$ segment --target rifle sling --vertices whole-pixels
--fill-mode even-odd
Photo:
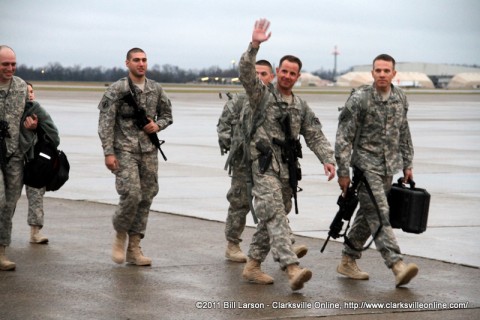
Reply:
[[[367,245],[360,249],[356,248],[354,245],[347,236],[347,231],[349,228],[350,224],[350,220],[349,220],[347,225],[343,236],[344,238],[345,244],[346,244],[352,249],[358,251],[364,251],[368,249],[375,240],[379,234],[383,226],[383,225],[379,208],[373,193],[367,179],[362,175],[360,181],[364,183],[366,189],[368,194],[374,205],[379,219],[379,226],[377,230],[370,241]]]

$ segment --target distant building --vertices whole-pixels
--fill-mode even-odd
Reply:
[[[411,88],[434,88],[434,85],[429,77],[423,73],[415,72],[402,72],[398,71],[395,77],[392,81],[393,84],[400,87]],[[337,86],[346,87],[356,87],[367,84],[371,84],[374,80],[372,76],[370,71],[359,72],[350,72],[343,75],[338,78],[336,84]]]
[[[480,89],[480,72],[475,72],[477,73],[460,73],[455,75],[450,81],[448,85],[449,90],[450,89]]]
[[[451,79],[456,75],[462,73],[480,73],[480,68],[461,66],[457,65],[445,64],[421,63],[407,62],[397,62],[395,67],[397,71],[402,72],[411,72],[422,73],[426,75],[432,82],[435,87],[439,88],[443,88],[447,87]],[[353,66],[353,71],[366,71],[370,72],[372,68],[371,64],[367,65]]]
[[[310,73],[306,72],[302,72],[297,82],[295,85],[305,87],[303,86],[316,87],[328,86],[331,82],[331,81],[321,79],[321,78]]]
[[[362,85],[369,84],[373,83],[373,78],[371,74],[371,72],[366,72],[352,71],[354,72],[349,72],[338,77],[336,82],[336,86],[345,87],[357,87]]]

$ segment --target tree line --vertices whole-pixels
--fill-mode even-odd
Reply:
[[[58,63],[51,63],[44,67],[29,67],[25,65],[19,65],[16,71],[16,75],[28,81],[68,81],[101,82],[113,82],[127,75],[127,71],[125,68],[83,67],[77,66],[69,67],[65,67]],[[222,69],[217,66],[199,70],[185,70],[173,65],[159,65],[157,64],[148,70],[147,78],[163,83],[187,83],[204,81],[209,82],[224,82],[230,79],[238,77],[238,70],[234,68],[226,69]],[[333,71],[322,69],[312,74],[319,76],[323,79],[332,80],[333,76]]]

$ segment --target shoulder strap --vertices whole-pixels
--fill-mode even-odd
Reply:
[[[258,128],[262,125],[265,120],[266,109],[267,103],[269,99],[269,95],[272,94],[275,98],[276,101],[278,101],[276,94],[273,91],[273,85],[269,84],[264,92],[262,99],[260,103],[252,120],[252,125],[248,134],[248,142],[252,139]]]
[[[131,97],[132,98],[129,104],[131,107],[137,110],[141,109],[140,108],[137,101],[137,97],[135,89],[133,82],[130,78],[131,77],[127,77],[128,81],[128,85]]]
[[[404,109],[407,109],[407,100],[405,92],[396,86],[393,86],[393,88],[394,92],[398,95],[403,105]]]
[[[359,127],[357,128],[353,146],[352,153],[353,154],[356,150],[358,145],[361,132],[362,131],[365,118],[368,111],[368,99],[364,96],[363,95],[361,99],[360,112],[360,118]],[[367,85],[363,85],[359,87],[352,89],[351,93],[350,97],[351,96],[357,91],[364,90],[364,91],[368,90],[371,86]]]

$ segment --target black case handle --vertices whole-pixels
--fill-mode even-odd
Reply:
[[[415,182],[411,179],[409,179],[406,183],[410,185],[410,189],[415,189]],[[397,181],[399,186],[404,187],[405,187],[404,182],[403,184],[403,179],[401,176]]]

